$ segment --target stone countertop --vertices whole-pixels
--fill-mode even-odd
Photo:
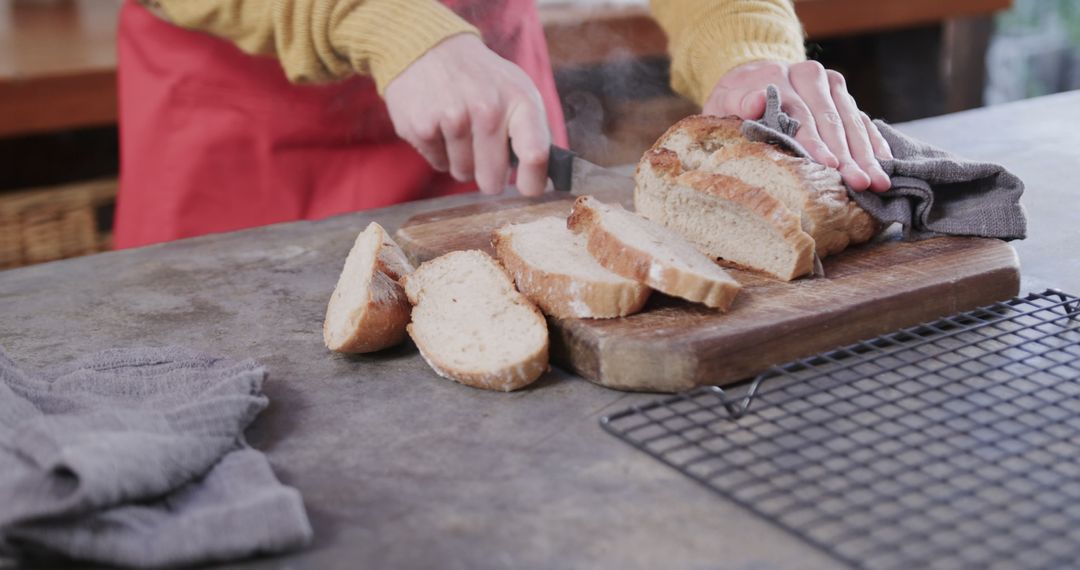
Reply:
[[[950,150],[965,158],[1001,163],[1025,182],[1025,193],[1021,201],[1028,214],[1028,239],[1012,243],[1020,259],[1022,279],[1021,292],[1041,291],[1046,288],[1056,288],[1080,296],[1080,134],[1074,125],[1080,124],[1080,90],[906,123],[897,126],[910,135]]]
[[[410,344],[371,356],[332,356],[321,344],[321,325],[326,302],[355,234],[374,219],[392,230],[414,213],[485,199],[474,194],[421,202],[312,222],[292,223],[0,272],[0,343],[18,363],[41,367],[85,352],[118,346],[178,344],[235,358],[254,357],[272,371],[265,388],[272,403],[247,432],[252,445],[267,452],[279,478],[302,491],[317,537],[306,551],[234,564],[229,567],[287,568],[424,567],[453,568],[644,568],[819,569],[840,567],[833,559],[602,432],[598,417],[656,396],[609,391],[555,369],[529,389],[510,394],[482,392],[434,376]],[[1021,260],[1025,292],[1051,286],[1080,293],[1080,215],[1074,202],[1080,143],[1080,92],[905,124],[903,130],[967,156],[1003,162],[1026,181],[1031,238],[1015,245]]]

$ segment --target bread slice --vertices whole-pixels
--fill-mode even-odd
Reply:
[[[712,174],[704,170],[684,171],[674,151],[661,149],[648,152],[639,165],[635,193],[635,207],[641,215],[676,231],[707,255],[726,265],[757,271],[788,282],[813,270],[815,242],[802,228],[801,219],[771,193],[728,176]]]
[[[615,205],[605,204],[590,196],[581,196],[576,201],[567,222],[568,229],[585,236],[587,249],[600,264],[619,275],[642,282],[664,293],[723,310],[730,307],[741,286],[723,270],[675,232]]]
[[[516,290],[510,277],[499,263],[480,250],[452,252],[424,263],[414,272],[403,279],[406,294],[413,305],[412,320],[407,329],[424,359],[439,375],[476,388],[503,391],[517,390],[533,382],[548,368],[548,332],[546,322],[538,309]]]
[[[323,328],[324,343],[330,350],[345,353],[363,353],[375,351],[398,344],[404,339],[412,308],[397,280],[413,269],[402,251],[379,224],[372,222],[357,237],[345,261],[344,267],[329,301]]]
[[[652,291],[640,282],[625,278],[606,269],[589,254],[584,238],[567,229],[566,219],[552,216],[526,223],[503,226],[493,233],[492,243],[497,256],[513,277],[518,289],[546,314],[558,318],[609,318],[626,316],[640,311]]]

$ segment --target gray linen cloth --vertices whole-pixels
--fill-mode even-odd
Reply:
[[[269,402],[260,390],[267,371],[252,361],[234,362],[178,348],[105,350],[35,376],[22,371],[0,348],[0,554],[7,556],[46,555],[134,567],[156,567],[198,563],[294,549],[308,544],[313,536],[299,492],[277,481],[265,456],[243,443],[243,430]]]
[[[999,165],[962,159],[904,134],[878,119],[875,123],[891,147],[894,159],[880,161],[882,168],[891,179],[892,188],[884,193],[848,191],[854,201],[887,227],[892,223],[901,223],[905,238],[915,240],[945,235],[963,235],[1007,239],[1023,239],[1026,235],[1026,217],[1020,202],[1024,187],[1020,179]],[[778,90],[773,86],[768,86],[765,116],[759,121],[748,121],[743,124],[743,134],[752,140],[776,144],[804,157],[809,157],[804,148],[793,138],[799,127],[799,122],[782,111]]]

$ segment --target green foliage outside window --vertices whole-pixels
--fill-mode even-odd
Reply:
[[[998,14],[996,18],[996,32],[987,55],[988,77],[985,101],[990,104],[1049,94],[1065,90],[1080,89],[1080,0],[1014,0],[1011,8]]]

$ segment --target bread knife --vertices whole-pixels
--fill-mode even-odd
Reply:
[[[586,194],[604,197],[618,197],[631,195],[634,188],[634,180],[630,177],[587,161],[572,151],[551,144],[549,151],[547,174],[555,190],[580,195]],[[517,166],[517,158],[511,149],[510,160],[512,166]]]

